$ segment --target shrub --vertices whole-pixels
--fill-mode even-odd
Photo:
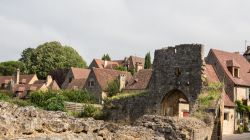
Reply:
[[[107,88],[108,96],[111,97],[115,95],[118,95],[116,94],[120,92],[119,89],[120,91],[119,86],[120,85],[118,80],[117,79],[113,81],[114,82],[109,83]]]
[[[45,107],[47,105],[46,102],[47,100],[53,97],[56,97],[57,95],[58,94],[52,91],[48,91],[44,92],[42,91],[39,91],[31,93],[30,97],[31,103],[32,103],[40,107]]]
[[[238,128],[238,133],[240,134],[244,132],[244,130],[243,126],[239,125]]]
[[[46,110],[55,111],[65,111],[64,102],[64,97],[62,95],[58,95],[49,99],[45,102],[46,106],[45,107]]]
[[[96,119],[104,119],[105,117],[105,116],[101,109],[92,105],[86,105],[84,109],[84,111],[79,114],[79,117],[92,117]]]
[[[0,93],[0,100],[5,101],[9,101],[11,98],[9,94],[7,93]]]
[[[9,102],[16,104],[20,106],[32,106],[33,104],[28,100],[26,100],[15,98]]]
[[[65,98],[65,100],[71,102],[86,103],[95,103],[95,99],[93,95],[88,92],[84,90],[64,90],[66,91],[62,91],[61,93]]]

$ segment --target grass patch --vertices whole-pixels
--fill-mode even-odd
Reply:
[[[111,101],[123,99],[135,97],[143,96],[147,96],[148,94],[148,92],[144,91],[145,92],[141,92],[127,93],[122,93],[115,96],[109,97],[104,100],[106,101]]]
[[[207,123],[209,123],[211,118],[211,113],[208,112],[208,110],[212,109],[216,109],[217,107],[218,102],[221,97],[221,94],[223,90],[224,85],[221,83],[211,83],[203,89],[202,93],[198,96],[197,103],[197,109],[191,116],[195,117],[202,120]]]

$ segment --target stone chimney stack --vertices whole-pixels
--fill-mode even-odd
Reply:
[[[48,75],[46,81],[46,86],[49,86],[53,81],[52,77],[50,76],[52,75]]]
[[[124,89],[126,85],[126,75],[124,74],[120,74],[119,77],[119,90],[121,93],[122,89]]]
[[[106,68],[108,64],[108,61],[106,60],[104,60],[104,68]]]
[[[19,84],[20,80],[20,69],[18,67],[16,75],[16,84]]]

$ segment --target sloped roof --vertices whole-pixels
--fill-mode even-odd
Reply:
[[[16,84],[18,85],[14,85],[13,90],[14,94],[16,91],[23,91],[32,90],[33,91],[38,90],[45,84]]]
[[[250,69],[250,65],[249,63],[243,55],[236,53],[232,53],[218,50],[214,49],[212,49],[211,48],[210,53],[213,53],[217,59],[219,63],[222,67],[224,71],[231,80],[237,85],[246,86],[250,86],[250,75],[249,71]],[[240,69],[240,76],[239,78],[233,77],[231,73],[229,71],[227,67],[227,61],[230,60],[234,60],[239,65]]]
[[[54,79],[51,84],[49,86],[50,89],[55,90],[60,90],[60,88],[56,81]]]
[[[84,79],[74,79],[71,81],[72,82],[68,84],[67,89],[74,89],[74,87],[78,87],[76,88],[81,89],[83,88],[85,84],[87,79],[83,78]]]
[[[150,69],[145,69],[141,70],[135,74],[131,80],[130,80],[125,88],[125,90],[143,90],[147,89],[152,75],[152,70]]]
[[[78,68],[71,67],[71,70],[73,74],[75,80],[76,79],[83,79],[84,77],[86,80],[90,72],[90,69]]]
[[[248,46],[246,51],[245,51],[244,55],[249,55],[250,53],[250,46]]]
[[[32,79],[35,75],[36,76],[35,74],[32,74],[28,75],[20,75],[20,79],[19,77],[20,81],[26,81],[26,83],[29,83]],[[14,82],[16,79],[16,77],[14,76],[0,76],[0,84],[6,83],[6,81],[10,81],[12,79]]]
[[[109,83],[113,82],[116,78],[117,79],[120,74],[122,74],[126,75],[126,78],[128,82],[132,77],[131,73],[129,72],[123,71],[119,71],[117,70],[107,69],[93,68],[93,72],[96,77],[97,81],[101,87],[103,89],[101,90],[106,90]]]
[[[229,60],[226,61],[227,67],[240,67],[240,65],[233,59]]]
[[[100,59],[94,59],[92,63],[95,62],[97,65],[96,69],[97,68],[103,68],[112,69],[116,67],[120,66],[121,61],[117,60],[113,61],[106,61],[107,63],[106,67],[105,65],[105,61]]]
[[[215,83],[220,82],[218,77],[212,65],[208,64],[206,64],[205,67],[204,73],[208,81],[208,82],[213,83]]]
[[[36,84],[42,84],[46,83],[46,80],[37,80],[33,83]]]
[[[131,59],[134,66],[136,66],[136,63],[139,63],[143,65],[144,67],[145,59],[140,57],[134,56],[130,56]]]
[[[224,106],[227,107],[235,107],[235,103],[230,100],[229,96],[225,93],[224,94]]]

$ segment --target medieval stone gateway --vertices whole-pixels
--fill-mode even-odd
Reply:
[[[174,116],[185,117],[189,116],[189,102],[187,98],[181,91],[177,90],[173,90],[169,92],[168,92],[163,99],[161,105],[162,103],[162,114],[165,116]]]

